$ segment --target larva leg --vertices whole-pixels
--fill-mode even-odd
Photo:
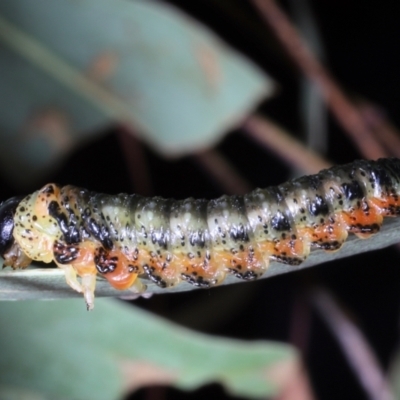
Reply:
[[[90,242],[85,242],[79,245],[68,245],[59,241],[55,241],[53,248],[54,260],[58,266],[64,271],[67,283],[71,288],[84,295],[88,311],[94,308],[94,295],[97,271],[93,260],[94,258],[94,247]],[[78,281],[78,274],[81,278],[81,282]]]
[[[140,279],[136,279],[134,283],[131,285],[130,289],[134,289],[134,290],[136,293],[132,295],[133,297],[134,298],[143,297],[147,298],[151,296],[153,294],[151,293],[145,293],[147,289],[147,287],[145,284],[144,285]]]
[[[94,301],[95,295],[94,295],[96,283],[96,275],[94,274],[84,274],[81,279],[83,291],[84,298],[86,302],[88,312],[94,308]]]
[[[18,243],[14,242],[11,246],[3,255],[4,259],[3,268],[7,266],[11,266],[14,269],[20,268],[23,269],[27,267],[28,267],[32,260],[24,253],[18,244]]]
[[[94,308],[94,295],[96,283],[96,274],[90,273],[85,274],[81,276],[81,284],[78,280],[77,273],[73,265],[57,265],[64,271],[65,277],[67,283],[71,288],[79,293],[83,293],[86,303],[88,311]]]
[[[66,281],[69,286],[74,290],[80,293],[84,292],[83,291],[82,285],[78,282],[77,275],[76,271],[72,265],[62,265],[58,264],[58,265],[64,272]]]

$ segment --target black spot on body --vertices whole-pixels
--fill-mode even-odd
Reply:
[[[379,167],[375,167],[377,168],[372,168],[371,172],[371,176],[375,184],[379,185],[380,187],[384,187],[388,188],[391,187],[392,183],[391,178],[389,174],[385,168]]]
[[[343,191],[345,195],[348,200],[362,199],[364,197],[364,193],[363,190],[358,181],[354,180],[348,183],[343,183],[341,186]]]
[[[314,247],[322,249],[326,251],[332,251],[340,249],[343,243],[336,240],[332,241],[322,241],[321,240],[317,241],[311,242]]]
[[[139,267],[135,265],[130,264],[129,266],[128,264],[128,269],[129,273],[137,273],[139,271]]]
[[[271,224],[274,229],[278,231],[289,231],[291,227],[288,219],[286,215],[284,215],[281,211],[277,211],[277,212],[271,221]]]
[[[77,258],[78,254],[78,247],[73,245],[67,244],[57,241],[56,241],[53,246],[53,252],[55,260],[60,264],[68,264],[75,260]]]
[[[229,231],[231,239],[233,239],[235,241],[248,242],[250,241],[247,230],[244,226],[243,224],[240,224],[236,226],[231,226],[230,231]]]
[[[279,262],[290,265],[295,266],[300,265],[304,260],[304,259],[296,257],[289,257],[278,253],[276,254],[271,255],[271,258]]]
[[[98,248],[96,252],[95,253],[94,261],[97,269],[99,273],[104,274],[115,271],[118,261],[118,257],[109,257],[108,252],[103,248]]]
[[[110,237],[110,234],[108,230],[105,226],[100,226],[93,218],[90,218],[86,219],[86,227],[89,232],[95,239],[99,240],[105,249],[110,250],[113,248],[113,243]]]
[[[43,193],[50,194],[54,194],[54,192],[55,194],[54,189],[53,185],[48,185],[43,191]]]
[[[63,213],[57,201],[51,201],[49,205],[48,204],[48,209],[50,216],[56,220],[59,227],[63,235],[64,239],[67,244],[72,244],[79,243],[81,239],[78,228],[72,222],[69,223],[67,216]]]
[[[351,230],[357,233],[368,234],[373,234],[377,233],[380,229],[380,226],[377,224],[362,225],[360,224],[355,224],[350,226],[350,230]]]
[[[308,208],[311,215],[314,216],[323,215],[327,215],[329,212],[328,204],[327,203],[321,196],[317,195],[316,194],[315,199],[315,200],[310,203]]]
[[[166,288],[167,287],[167,283],[162,279],[162,277],[154,273],[155,269],[154,267],[150,267],[149,265],[145,264],[143,267],[143,268],[149,279],[153,282],[158,286],[162,288]]]
[[[208,288],[214,284],[215,282],[210,281],[206,280],[201,276],[197,276],[197,273],[187,274],[182,273],[181,275],[182,279],[186,281],[190,284],[196,287],[203,288]]]
[[[243,280],[254,280],[258,278],[259,276],[260,275],[253,271],[239,272],[239,269],[230,268],[229,271],[230,272],[236,277]]]
[[[161,248],[167,249],[168,244],[167,235],[166,233],[158,231],[153,231],[151,234],[151,239],[153,244],[158,244],[158,246],[163,247]]]

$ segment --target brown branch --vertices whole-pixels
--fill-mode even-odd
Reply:
[[[400,133],[397,127],[394,126],[388,119],[384,111],[378,107],[369,102],[363,101],[359,106],[360,113],[364,118],[369,127],[374,131],[377,138],[387,151],[388,155],[395,156],[400,158]]]
[[[250,136],[262,145],[278,155],[293,167],[307,174],[313,174],[330,167],[330,163],[311,150],[306,148],[303,144],[295,139],[280,127],[269,120],[260,116],[253,115],[244,123],[244,127]]]
[[[348,318],[331,295],[324,290],[319,289],[312,292],[312,300],[314,305],[330,328],[337,339],[348,361],[371,400],[393,400],[394,397],[380,365],[372,349],[364,336],[357,326]]]
[[[313,392],[305,369],[301,362],[300,362],[290,368],[282,369],[281,374],[286,374],[285,381],[286,385],[283,385],[281,393],[278,396],[274,397],[274,400],[314,400],[316,399]]]
[[[348,99],[342,90],[318,60],[307,45],[304,40],[285,14],[278,6],[274,0],[252,0],[255,5],[281,42],[286,49],[288,53],[307,77],[318,85],[327,104],[339,122],[355,143],[365,157],[371,159],[377,159],[381,157],[385,157],[386,153],[380,143],[375,139],[374,134],[365,122],[357,109]]]

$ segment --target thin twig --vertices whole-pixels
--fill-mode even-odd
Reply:
[[[331,329],[341,346],[344,353],[363,387],[371,400],[393,400],[394,396],[376,357],[372,349],[364,336],[357,326],[346,316],[332,296],[323,289],[314,290],[311,297],[314,305]]]
[[[255,5],[273,30],[284,46],[289,54],[308,78],[316,83],[320,89],[325,100],[339,122],[348,133],[366,158],[373,159],[377,159],[386,155],[383,148],[374,136],[374,134],[365,122],[355,106],[349,101],[342,90],[314,55],[301,36],[285,14],[278,6],[274,0],[252,0]]]
[[[301,362],[298,362],[291,370],[281,371],[286,373],[286,385],[284,385],[280,394],[273,399],[275,400],[315,400],[315,397],[311,388],[307,374],[305,369]]]
[[[280,127],[269,120],[260,116],[254,115],[247,119],[243,126],[253,139],[277,154],[293,167],[307,174],[313,174],[318,172],[323,169],[329,168],[331,164],[315,153],[307,148],[300,142],[295,139]]]
[[[246,194],[253,188],[228,160],[219,152],[213,149],[209,149],[197,153],[194,157],[199,164],[211,175],[226,193],[231,194]]]
[[[388,155],[400,157],[400,132],[388,119],[385,112],[378,107],[368,102],[364,101],[359,105],[359,109],[367,124],[375,133],[377,138],[388,152]]]
[[[310,335],[311,315],[311,308],[309,303],[301,293],[297,293],[293,303],[289,334],[289,342],[301,351],[302,354],[306,354],[308,348]]]

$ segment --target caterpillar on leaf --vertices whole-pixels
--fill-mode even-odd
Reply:
[[[198,287],[208,288],[220,284],[229,273],[240,279],[251,280],[258,278],[267,270],[270,260],[297,266],[306,259],[312,247],[333,250],[339,249],[350,232],[364,239],[378,232],[384,217],[400,215],[400,159],[392,158],[373,161],[358,161],[324,170],[315,175],[301,177],[275,187],[255,190],[245,196],[223,196],[214,200],[194,199],[172,200],[159,197],[147,198],[133,194],[105,195],[72,186],[49,184],[24,198],[12,198],[0,204],[0,254],[4,259],[4,266],[15,268],[26,268],[32,260],[48,263],[53,261],[64,271],[67,283],[74,290],[83,293],[88,309],[93,309],[96,277],[99,273],[116,289],[124,290],[134,285],[140,294],[146,288],[140,279],[145,277],[165,289],[186,281]]]

